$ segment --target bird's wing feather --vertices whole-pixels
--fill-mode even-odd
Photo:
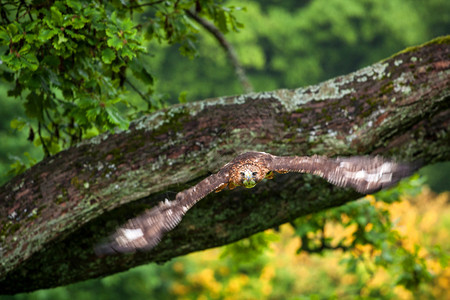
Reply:
[[[328,158],[323,156],[301,157],[297,156],[289,157],[280,157],[274,156],[268,166],[272,171],[309,173],[320,176],[335,185],[342,187],[350,187],[361,193],[366,194],[375,192],[379,190],[393,185],[403,178],[411,175],[419,166],[415,164],[400,163],[377,156],[375,157],[364,156],[348,157]]]
[[[99,255],[134,252],[137,250],[142,250],[146,251],[156,246],[160,241],[164,234],[176,227],[184,215],[193,205],[223,184],[228,183],[229,177],[228,173],[223,172],[211,175],[192,187],[177,193],[175,202],[168,200],[161,202],[155,207],[146,211],[135,218],[131,219],[125,224],[121,226],[109,237],[109,241],[96,246],[94,250]]]

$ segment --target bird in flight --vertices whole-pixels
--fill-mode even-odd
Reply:
[[[322,177],[335,186],[352,188],[363,194],[368,194],[393,185],[403,178],[411,175],[417,168],[416,164],[399,163],[380,157],[361,156],[330,158],[323,156],[276,156],[262,152],[247,152],[238,156],[224,166],[216,173],[204,179],[194,186],[178,193],[174,201],[165,200],[119,227],[109,238],[108,242],[96,246],[94,250],[100,256],[116,253],[129,253],[137,250],[148,251],[157,245],[161,240],[164,234],[170,231],[177,226],[187,211],[200,200],[212,192],[218,192],[226,188],[233,189],[238,186],[251,188],[264,179],[272,179],[275,172],[280,173],[296,172],[313,174]]]

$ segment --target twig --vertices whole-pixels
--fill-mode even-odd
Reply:
[[[151,101],[136,87],[130,82],[128,78],[125,78],[125,82],[137,93],[138,93],[143,100],[147,103],[148,107],[148,109],[152,108]]]
[[[253,88],[247,77],[245,71],[240,63],[236,53],[234,49],[230,43],[226,39],[222,32],[212,23],[205,19],[199,16],[198,14],[191,10],[186,10],[187,15],[190,17],[212,34],[223,48],[232,64],[245,93],[253,92]]]
[[[47,147],[47,146],[44,141],[41,133],[41,122],[38,122],[38,131],[39,137],[44,149],[45,155],[47,157],[51,156],[50,155],[50,153]]]

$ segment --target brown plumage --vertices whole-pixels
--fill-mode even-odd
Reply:
[[[158,244],[164,234],[178,225],[184,215],[193,205],[213,191],[219,192],[225,188],[233,189],[238,186],[243,186],[249,188],[253,187],[265,178],[269,179],[273,178],[273,172],[284,173],[291,172],[310,173],[322,177],[331,183],[341,187],[350,187],[364,194],[371,193],[392,186],[401,179],[410,175],[417,169],[417,165],[411,164],[397,163],[381,157],[365,157],[361,156],[344,158],[329,158],[321,156],[303,157],[296,156],[280,157],[262,152],[247,152],[238,156],[220,169],[218,173],[211,175],[192,187],[178,193],[174,201],[165,200],[157,206],[130,220],[116,231],[110,238],[109,242],[96,246],[95,250],[98,255],[132,252],[139,250],[149,250]]]

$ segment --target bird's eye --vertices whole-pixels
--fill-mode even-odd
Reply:
[[[255,176],[257,175],[257,172],[252,172],[252,175]]]
[[[244,172],[240,172],[241,177],[242,176],[245,176],[245,173]]]

